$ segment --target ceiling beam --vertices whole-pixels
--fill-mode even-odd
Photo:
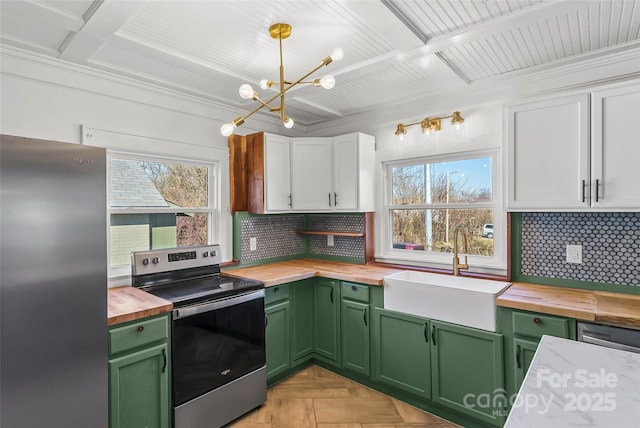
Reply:
[[[86,63],[91,56],[110,38],[113,36],[126,21],[144,5],[144,1],[112,1],[96,0],[84,15],[84,23],[81,28],[70,33],[60,47],[60,51],[59,58],[82,64]]]

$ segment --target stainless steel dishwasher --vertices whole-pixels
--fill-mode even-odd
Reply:
[[[584,342],[620,350],[628,351],[640,354],[640,330],[584,322],[578,322],[577,326],[578,330],[578,341]]]

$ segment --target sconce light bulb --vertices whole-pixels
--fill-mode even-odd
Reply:
[[[251,99],[253,98],[255,93],[251,86],[248,84],[243,84],[239,89],[239,95],[244,99]]]
[[[259,85],[261,89],[268,89],[272,84],[273,83],[266,79],[262,79],[259,83]]]

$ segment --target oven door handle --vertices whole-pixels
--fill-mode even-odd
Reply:
[[[202,313],[224,308],[251,301],[257,299],[264,298],[264,289],[256,291],[226,298],[185,307],[178,308],[173,310],[173,320],[176,320],[188,317]]]
[[[581,339],[582,342],[603,346],[614,349],[628,351],[636,353],[640,353],[640,348],[624,344],[613,342],[607,340],[601,339],[588,335],[583,335]]]

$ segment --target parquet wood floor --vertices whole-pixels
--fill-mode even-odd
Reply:
[[[419,428],[454,428],[459,426],[452,423],[317,366],[313,365],[306,368],[268,390],[266,404],[230,424],[227,428]]]

